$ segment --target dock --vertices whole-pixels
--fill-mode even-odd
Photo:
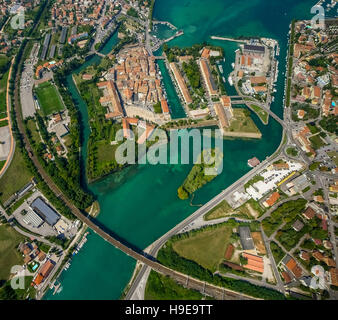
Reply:
[[[215,36],[211,36],[211,39],[216,40],[228,41],[240,43],[249,43],[249,40],[244,40],[246,39],[240,40],[242,39],[237,39],[225,37]]]

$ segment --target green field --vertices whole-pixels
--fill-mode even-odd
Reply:
[[[4,161],[0,161],[0,171],[2,169],[6,162],[6,160],[2,160]]]
[[[20,152],[19,148],[16,148],[12,161],[9,167],[3,176],[0,180],[0,202],[4,202],[13,194],[18,191],[28,183],[32,179],[32,175],[26,167],[23,157]]]
[[[145,300],[200,300],[204,297],[200,292],[189,289],[187,289],[180,285],[170,278],[157,273],[151,269],[146,286],[145,293]]]
[[[41,140],[36,124],[34,120],[31,119],[27,121],[27,127],[29,130],[32,136],[33,141],[38,144],[39,142],[40,144]]]
[[[105,142],[104,140],[97,143],[98,150],[97,159],[98,163],[102,164],[107,163],[111,163],[109,162],[115,161],[115,154],[116,150],[118,147],[118,145],[110,145],[112,144]]]
[[[203,267],[212,271],[216,271],[221,261],[223,260],[224,254],[228,244],[230,243],[230,237],[232,233],[232,227],[228,225],[220,225],[219,227],[211,229],[204,230],[200,232],[193,234],[187,238],[173,242],[173,249],[181,256],[187,259],[194,261]]]
[[[35,89],[35,93],[38,99],[41,108],[43,112],[46,116],[64,109],[64,106],[60,96],[55,86],[49,82],[45,82],[43,83],[38,85]]]
[[[12,266],[22,264],[23,260],[21,255],[16,249],[19,243],[24,240],[24,237],[18,233],[11,227],[7,225],[1,225],[0,228],[0,280],[8,280]]]
[[[254,122],[249,115],[247,115],[246,111],[250,112],[249,111],[245,109],[239,108],[235,108],[233,109],[234,113],[234,117],[230,122],[230,127],[226,128],[223,129],[227,132],[233,132],[252,133],[260,133],[260,131],[257,127]]]
[[[320,148],[321,147],[326,145],[319,135],[316,135],[309,138],[309,139],[312,145],[312,146],[315,150]]]
[[[260,118],[264,124],[268,124],[269,114],[260,107],[256,105],[250,105],[252,109],[258,116]]]

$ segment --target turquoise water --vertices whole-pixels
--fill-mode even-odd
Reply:
[[[101,208],[101,212],[98,219],[127,241],[140,248],[144,248],[194,211],[197,207],[191,207],[188,202],[178,200],[176,190],[191,169],[191,165],[161,165],[155,166],[143,165],[129,168],[117,174],[111,175],[104,179],[89,186],[90,190],[97,196]],[[180,29],[184,29],[185,35],[176,39],[170,44],[184,46],[204,41],[210,41],[210,35],[234,36],[245,35],[273,37],[280,42],[281,52],[279,69],[278,92],[272,108],[277,114],[282,115],[282,104],[284,80],[281,73],[285,68],[285,61],[288,27],[292,18],[309,18],[310,8],[315,1],[292,1],[288,0],[276,1],[253,0],[237,2],[226,0],[207,1],[203,0],[156,0],[154,15],[157,19],[170,21]],[[79,254],[75,256],[69,269],[61,275],[62,291],[54,297],[50,292],[45,298],[50,299],[118,299],[123,289],[130,279],[136,262],[111,246],[93,233],[89,233],[88,240]],[[194,203],[204,203],[224,189],[248,171],[247,159],[255,155],[261,160],[273,153],[280,143],[282,130],[278,123],[271,119],[268,126],[263,126],[257,117],[253,115],[254,120],[264,135],[261,140],[224,140],[224,169],[221,175],[196,193]],[[68,77],[68,86],[79,107],[83,123],[83,145],[86,146],[89,132],[87,108],[77,91],[70,77]],[[185,115],[177,98],[163,65],[159,62],[165,83],[171,108],[176,118]],[[236,44],[214,40],[212,43],[223,46],[226,51],[225,71],[230,72]],[[87,152],[86,148],[82,148],[82,158],[86,158]],[[99,61],[99,57],[95,57],[85,65]],[[114,44],[112,40],[103,50],[107,50]],[[232,89],[228,88],[229,94]]]
[[[160,39],[166,39],[172,36],[176,33],[177,30],[173,29],[172,30],[169,26],[162,24],[154,24],[154,27],[152,32],[151,33]]]

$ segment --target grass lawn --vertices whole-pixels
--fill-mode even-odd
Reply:
[[[145,300],[201,300],[203,297],[201,293],[197,291],[185,288],[170,278],[162,275],[152,270],[151,269],[146,286],[145,293]]]
[[[3,118],[5,118],[7,115],[6,111],[7,111],[6,97],[7,81],[9,73],[9,69],[0,79],[0,119]]]
[[[28,296],[30,299],[35,299],[36,295],[36,289],[32,286],[31,285],[32,279],[33,281],[33,276],[26,276],[25,279],[25,288],[23,289],[19,289],[15,290],[17,295],[18,299],[21,300],[27,299]]]
[[[324,141],[323,141],[319,135],[316,135],[309,138],[309,139],[311,142],[312,146],[315,150],[320,148],[321,147],[326,145]]]
[[[250,105],[253,111],[257,114],[264,124],[267,124],[268,123],[269,115],[266,111],[263,110],[260,106],[254,105]]]
[[[33,141],[38,144],[41,140],[36,124],[34,120],[30,119],[27,123],[27,126],[31,133]]]
[[[257,202],[255,202],[252,198],[238,208],[234,209],[224,200],[214,208],[207,213],[204,217],[206,221],[210,220],[217,219],[231,215],[238,215],[245,216],[245,218],[250,218],[254,217],[254,218],[258,217],[264,213],[264,211]]]
[[[11,227],[7,225],[1,225],[0,228],[0,280],[8,280],[12,266],[19,265],[23,263],[23,259],[20,253],[16,249],[17,245],[24,240],[24,237],[18,233]]]
[[[99,164],[100,163],[110,162],[115,160],[115,152],[118,147],[118,145],[111,145],[111,144],[104,141],[100,141],[98,144],[98,151],[97,156],[98,156],[97,160]]]
[[[4,202],[13,194],[18,191],[23,187],[31,180],[32,176],[30,172],[26,167],[23,157],[20,152],[21,151],[16,147],[12,161],[9,167],[3,176],[0,180],[0,202]]]
[[[291,156],[295,157],[299,154],[298,153],[297,149],[293,147],[290,147],[286,149],[287,154]]]
[[[276,242],[272,241],[270,244],[271,251],[274,257],[276,265],[282,260],[285,255],[285,252],[283,250]]]
[[[260,133],[259,129],[257,127],[251,117],[245,115],[245,109],[239,108],[235,108],[233,109],[234,113],[234,117],[230,122],[230,126],[227,128],[223,128],[228,132],[235,132],[254,133]]]
[[[0,121],[0,127],[4,127],[9,125],[9,124],[8,120],[2,120],[4,121]]]
[[[173,249],[181,256],[187,259],[192,260],[199,264],[203,267],[208,269],[213,272],[217,270],[219,263],[223,260],[225,251],[227,246],[230,242],[230,237],[232,233],[232,227],[225,225],[221,225],[218,227],[213,229],[207,230],[202,231],[192,235],[188,238],[173,242]]]
[[[60,96],[55,86],[48,81],[43,83],[39,85],[35,88],[35,92],[39,102],[41,108],[43,112],[46,116],[64,109],[64,106]]]
[[[2,160],[4,161],[0,161],[0,171],[2,169],[6,162],[6,160]]]
[[[319,133],[320,131],[320,130],[317,126],[309,124],[307,124],[307,127],[311,130],[309,131],[313,134]]]

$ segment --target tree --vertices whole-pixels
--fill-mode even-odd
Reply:
[[[189,197],[189,195],[187,191],[181,186],[178,189],[178,197],[182,200],[188,199]]]
[[[248,259],[244,257],[241,255],[240,257],[240,261],[241,265],[246,265],[248,263]]]
[[[13,288],[11,287],[10,283],[6,283],[6,284],[0,291],[0,300],[17,300],[17,295]]]

